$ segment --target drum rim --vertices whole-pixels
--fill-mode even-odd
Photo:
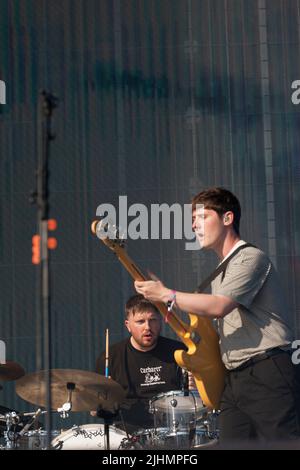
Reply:
[[[26,437],[43,436],[47,436],[47,430],[42,429],[39,429],[35,430],[29,430],[25,432],[22,436],[22,437]],[[52,429],[50,433],[52,437],[52,434],[55,434],[55,437],[61,434],[59,430],[57,429]],[[53,437],[54,439],[54,436]]]
[[[149,410],[151,414],[166,412],[170,409],[169,403],[162,405],[158,404],[159,400],[166,398],[175,397],[185,398],[184,394],[183,390],[177,390],[175,391],[170,391],[156,395],[151,399],[149,401]],[[176,411],[180,414],[185,412],[190,413],[203,413],[207,408],[203,403],[201,398],[199,392],[195,390],[191,390],[186,398],[191,397],[193,398],[192,406],[189,409],[188,407],[184,408],[184,406],[176,408]],[[196,403],[198,398],[199,398],[200,403]]]
[[[151,403],[163,397],[174,396],[179,396],[177,395],[184,396],[184,392],[181,390],[170,390],[172,391],[164,392],[160,393],[151,398],[150,401]],[[201,401],[202,402],[199,392],[196,390],[190,390],[188,396],[192,395],[195,398],[199,397],[199,398]]]

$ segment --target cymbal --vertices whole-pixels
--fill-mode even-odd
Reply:
[[[72,411],[90,411],[100,407],[106,410],[115,410],[125,397],[125,391],[118,383],[97,373],[88,371],[72,369],[53,369],[50,371],[51,383],[51,391],[52,409],[56,410],[69,400],[71,395]],[[29,374],[21,378],[16,384],[16,393],[23,399],[33,404],[44,407],[46,406],[46,371],[41,371]]]
[[[0,364],[0,381],[7,381],[16,380],[25,375],[25,371],[22,366],[15,362],[11,361],[6,361],[6,363],[4,364]]]

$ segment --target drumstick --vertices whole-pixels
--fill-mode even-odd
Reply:
[[[105,359],[105,377],[109,377],[109,331],[110,330],[106,329],[106,342]]]

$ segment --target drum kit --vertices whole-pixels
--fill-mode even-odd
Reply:
[[[150,429],[143,429],[134,434],[129,440],[123,442],[123,446],[132,449],[195,449],[207,448],[216,445],[218,441],[217,416],[218,412],[208,411],[203,404],[198,392],[194,390],[187,393],[182,390],[177,390],[159,394],[151,399],[149,405],[149,410],[153,415],[154,426]]]
[[[94,372],[72,369],[54,369],[50,371],[51,395],[51,409],[65,419],[73,411],[86,411],[97,410],[97,416],[104,418],[104,424],[99,423],[80,425],[75,425],[71,428],[63,431],[52,430],[50,440],[52,449],[61,450],[100,450],[115,449],[126,450],[153,449],[200,449],[215,445],[218,438],[217,413],[209,412],[200,399],[198,392],[178,390],[160,394],[152,398],[149,403],[149,411],[153,416],[153,428],[139,430],[131,435],[113,425],[113,419],[117,414],[125,396],[123,388],[115,381]],[[0,450],[24,449],[33,450],[48,449],[49,439],[39,420],[42,415],[48,413],[43,409],[47,404],[46,372],[41,371],[25,375],[24,369],[17,363],[10,361],[0,365],[0,381],[16,380],[16,392],[23,400],[39,407],[35,412],[22,413],[0,406]]]

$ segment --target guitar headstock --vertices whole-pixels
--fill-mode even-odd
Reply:
[[[91,227],[91,231],[107,246],[116,253],[119,249],[123,249],[125,245],[124,235],[116,225],[109,221],[99,220],[101,221],[97,220],[92,223]]]

